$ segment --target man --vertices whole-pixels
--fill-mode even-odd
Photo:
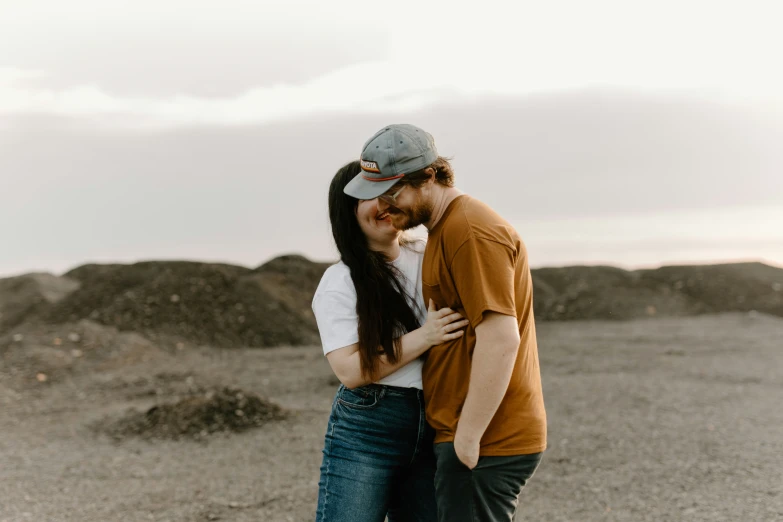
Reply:
[[[510,521],[516,510],[519,494],[538,466],[546,446],[546,417],[541,384],[532,301],[532,282],[525,246],[511,225],[484,204],[454,188],[454,176],[447,159],[439,157],[432,136],[413,125],[389,125],[367,140],[361,154],[362,173],[346,186],[345,193],[361,200],[379,198],[379,218],[390,217],[396,228],[409,229],[424,224],[430,233],[423,261],[423,298],[441,307],[449,307],[462,313],[470,322],[462,338],[431,348],[424,366],[423,379],[427,420],[436,431],[435,448],[437,459],[436,488],[440,521]]]

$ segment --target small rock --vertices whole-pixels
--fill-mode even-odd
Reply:
[[[21,342],[24,338],[25,337],[21,334],[15,334],[12,336],[12,340],[15,342]]]
[[[53,343],[55,346],[59,346],[62,345],[62,339],[60,338],[55,338],[53,342]]]
[[[48,379],[47,375],[43,373],[37,373],[36,378],[39,382],[46,382]]]
[[[82,357],[83,353],[81,350],[77,349],[73,349],[72,351],[71,349],[71,355],[76,358],[81,357]]]
[[[74,342],[79,342],[81,339],[80,335],[78,333],[72,332],[71,331],[68,336],[69,341]]]
[[[182,350],[185,348],[185,344],[182,342],[177,342],[176,345],[177,350]]]
[[[170,297],[170,301],[173,303],[176,303],[180,301],[180,296],[176,294],[172,294]]]
[[[656,307],[652,305],[648,305],[646,308],[646,311],[647,315],[652,316],[656,315],[657,311]]]

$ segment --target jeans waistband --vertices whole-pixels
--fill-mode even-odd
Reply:
[[[415,397],[420,394],[423,394],[423,391],[417,388],[411,387],[406,387],[408,388],[372,383],[352,390],[352,391],[361,393],[363,391],[369,393],[387,396],[392,395],[392,396]]]

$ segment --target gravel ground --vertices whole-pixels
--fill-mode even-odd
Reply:
[[[132,349],[122,346],[104,348],[123,352],[122,359],[79,357],[76,361],[58,361],[57,373],[42,383],[36,379],[36,367],[46,355],[41,349],[30,350],[32,364],[20,365],[26,347],[22,341],[0,351],[0,522],[47,521],[109,522],[114,521],[304,521],[313,519],[323,436],[336,384],[318,347],[230,350],[183,347],[162,349],[138,341]],[[591,321],[539,324],[539,343],[548,414],[550,447],[540,468],[522,496],[520,519],[555,521],[589,520],[644,521],[783,521],[783,319],[755,314],[731,314],[682,319],[652,319],[624,323]],[[133,438],[117,441],[95,432],[92,426],[124,414],[128,408],[145,409],[187,393],[189,389],[229,386],[266,397],[290,412],[289,417],[240,433],[217,434],[198,440],[150,440]]]

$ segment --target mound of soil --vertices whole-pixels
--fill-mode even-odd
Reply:
[[[291,312],[295,314],[302,322],[305,328],[317,332],[317,325],[311,306],[311,302],[321,278],[330,264],[313,262],[304,257],[297,255],[288,255],[278,257],[256,268],[253,275],[246,277],[273,295]]]
[[[688,266],[667,266],[655,270],[639,271],[640,278],[650,286],[656,286],[669,289],[671,293],[677,293],[694,302],[695,313],[717,313],[739,311],[743,312],[756,311],[783,317],[783,270],[760,263],[737,263],[696,267]]]
[[[737,263],[705,266],[669,266],[656,269],[629,271],[606,266],[549,268],[533,269],[535,311],[537,319],[546,320],[602,319],[630,319],[651,316],[685,316],[710,313],[756,311],[783,317],[783,269],[757,263]]]
[[[43,274],[33,274],[0,280],[0,332],[10,332],[20,325],[37,323],[60,324],[87,320],[125,332],[135,332],[159,344],[170,341],[219,347],[263,347],[319,344],[316,322],[311,310],[312,296],[328,264],[316,263],[296,254],[276,258],[254,269],[224,264],[177,261],[153,261],[124,265],[85,265],[70,271],[60,278]],[[752,310],[783,317],[783,270],[756,262],[701,266],[672,266],[651,270],[628,271],[608,266],[545,268],[533,270],[535,314],[538,320],[613,319],[630,319],[653,316],[678,316]]]
[[[165,351],[145,337],[135,332],[121,332],[114,328],[86,320],[77,322],[52,325],[24,324],[0,336],[0,378],[5,377],[9,379],[9,385],[16,389],[46,386],[66,380],[80,373],[103,372],[165,357]]]
[[[24,275],[0,279],[0,324],[19,324],[26,316],[34,315],[49,304],[58,302],[80,286],[79,281],[66,277],[60,277],[46,273],[31,273]]]
[[[200,438],[216,432],[239,432],[263,425],[268,422],[285,418],[287,413],[279,406],[253,394],[232,388],[222,388],[185,398],[173,403],[156,405],[145,411],[131,410],[122,417],[112,422],[94,426],[97,430],[107,434],[117,440],[133,437],[173,439],[192,438]]]
[[[542,320],[612,319],[623,320],[655,315],[690,315],[697,312],[698,308],[688,297],[672,291],[664,285],[650,285],[640,277],[639,273],[606,266],[577,266],[573,267],[537,269],[533,271],[534,287],[534,302],[536,318]]]
[[[80,287],[58,301],[17,316],[14,321],[4,321],[2,327],[8,329],[23,321],[28,322],[64,323],[86,319],[124,331],[139,332],[153,339],[172,337],[198,344],[226,347],[248,346],[253,347],[314,344],[318,342],[317,327],[309,309],[312,295],[325,267],[297,256],[287,256],[273,261],[254,270],[232,265],[178,261],[144,262],[128,265],[84,265],[66,273],[68,279],[78,281]]]

